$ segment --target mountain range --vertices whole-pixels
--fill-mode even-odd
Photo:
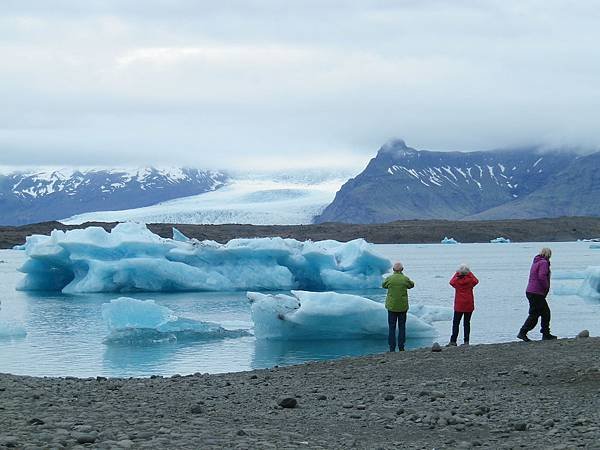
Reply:
[[[142,207],[163,201],[213,191],[224,185],[228,180],[228,176],[221,172],[182,168],[159,169],[150,167],[138,169],[84,169],[6,170],[0,176],[0,225],[19,225],[60,219],[84,212]]]
[[[317,222],[376,223],[410,219],[440,219],[481,220],[570,216],[600,216],[600,153],[581,155],[571,151],[541,151],[536,148],[472,152],[451,152],[418,150],[408,147],[403,140],[394,140],[383,146],[360,174],[346,182],[337,193],[332,203],[316,218]]]
[[[470,220],[518,219],[569,216],[600,216],[600,152],[583,155],[572,151],[529,148],[472,152],[418,150],[408,147],[403,140],[393,140],[381,147],[362,172],[352,178],[347,171],[323,170],[290,171],[286,173],[236,173],[186,168],[19,170],[0,170],[0,225],[18,225],[53,220],[74,224],[90,221],[127,221],[214,224],[230,223],[269,224],[302,224],[331,222],[354,223],[383,223],[398,220],[426,219]]]

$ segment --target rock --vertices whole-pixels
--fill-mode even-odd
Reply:
[[[517,422],[513,424],[513,427],[515,431],[526,431],[527,429],[527,424],[524,422]]]
[[[434,342],[431,349],[432,352],[441,352],[442,350],[442,348],[438,342]]]
[[[403,408],[399,408],[396,412],[396,415],[400,415],[404,414],[405,410]]]
[[[134,446],[135,445],[134,442],[128,439],[124,439],[126,440],[121,440],[117,442],[117,445],[122,448],[130,448]]]
[[[585,329],[584,329],[577,334],[577,338],[589,338],[590,336],[589,330]]]
[[[554,421],[551,419],[547,419],[543,424],[545,427],[550,428],[554,427]]]
[[[360,404],[356,406],[356,409],[359,410],[366,410],[366,405],[362,404]]]
[[[96,379],[98,381],[107,381],[107,378],[102,376],[97,376]]]
[[[395,398],[394,395],[390,394],[386,394],[384,397],[384,400],[389,401],[394,399]]]
[[[289,397],[287,398],[283,398],[283,399],[279,401],[278,405],[282,407],[283,408],[296,408],[297,406],[297,401],[295,398]]]
[[[191,407],[191,413],[194,414],[199,414],[203,413],[203,409],[201,405],[197,404]]]
[[[17,437],[11,435],[9,436],[0,436],[0,444],[1,444],[7,447],[17,447],[18,441]]]
[[[42,425],[46,423],[41,419],[37,418],[33,418],[29,420],[28,423],[32,425]]]
[[[77,431],[70,434],[75,439],[77,443],[82,444],[94,444],[97,438],[97,433],[93,432],[79,432]]]
[[[350,409],[353,408],[353,404],[349,403],[345,403],[341,405],[343,406],[342,407],[346,409]]]
[[[319,395],[317,398],[317,400],[327,400],[327,397],[324,395]]]
[[[246,436],[249,434],[246,432],[242,429],[241,429],[239,430],[238,430],[236,434],[238,435],[236,436]]]

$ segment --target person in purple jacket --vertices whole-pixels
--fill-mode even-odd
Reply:
[[[548,294],[550,286],[550,260],[552,252],[550,248],[542,248],[538,255],[534,259],[530,271],[529,280],[526,291],[526,296],[529,302],[529,314],[525,322],[518,333],[517,338],[527,342],[531,341],[526,334],[536,326],[539,318],[541,317],[541,330],[543,340],[552,340],[558,338],[550,333],[550,325],[551,313],[546,298]]]

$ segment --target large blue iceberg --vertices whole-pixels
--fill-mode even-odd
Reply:
[[[152,300],[141,300],[124,297],[120,297],[102,305],[102,315],[110,331],[104,342],[108,344],[149,344],[166,342],[234,338],[250,335],[246,330],[228,330],[216,323],[202,321],[191,318],[179,317],[169,308],[157,304]]]
[[[281,294],[265,294],[248,291],[247,296],[251,303],[251,314],[254,325],[254,333],[257,339],[286,340],[357,339],[388,336],[387,313],[383,304],[360,296],[330,292],[318,292],[292,291],[292,296]],[[451,319],[451,308],[423,307],[412,308],[407,317],[407,338],[420,338],[433,337],[437,335],[436,329],[430,324],[434,321]]]
[[[50,236],[35,235],[28,237],[25,247],[28,258],[20,270],[26,274],[19,286],[19,290],[60,291],[67,293],[90,292],[120,292],[272,290],[307,289],[311,290],[376,288],[380,286],[382,275],[389,271],[391,266],[389,261],[375,253],[372,245],[361,239],[343,243],[331,240],[314,242],[277,238],[233,239],[226,244],[188,239],[180,232],[175,232],[175,239],[166,239],[152,233],[142,224],[124,223],[117,225],[110,233],[99,227],[67,231],[54,230]]]
[[[586,272],[586,276],[584,280],[578,289],[577,294],[581,297],[598,300],[600,299],[600,266],[592,266],[587,268]]]

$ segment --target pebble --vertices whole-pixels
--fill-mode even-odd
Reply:
[[[95,442],[97,438],[97,433],[93,432],[80,432],[76,431],[70,434],[75,439],[77,443],[82,444],[90,444],[95,443]]]
[[[384,397],[384,400],[387,401],[393,400],[395,398],[394,395],[390,394],[386,394]]]
[[[200,414],[204,411],[202,406],[198,404],[191,406],[191,413],[194,414]]]
[[[297,407],[297,401],[295,398],[289,397],[287,398],[283,398],[283,399],[279,401],[278,405],[282,407],[283,408],[288,408],[288,409]]]
[[[431,348],[431,351],[434,352],[442,352],[442,348],[438,342],[434,342]]]
[[[517,422],[513,424],[513,427],[515,431],[526,431],[527,429],[527,424],[524,422]]]
[[[577,334],[577,338],[588,338],[590,337],[590,333],[589,330],[585,329],[584,329]]]

